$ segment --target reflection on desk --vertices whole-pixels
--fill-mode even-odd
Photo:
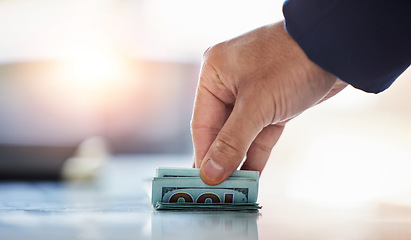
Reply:
[[[258,239],[257,219],[260,213],[218,212],[220,213],[210,212],[197,213],[183,212],[162,212],[153,212],[151,220],[152,238],[154,240],[167,239],[182,239],[182,236],[201,236],[201,239],[232,239],[245,240]]]

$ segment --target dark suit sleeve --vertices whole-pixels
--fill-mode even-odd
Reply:
[[[285,26],[289,34],[301,47],[309,58],[320,66],[356,88],[369,92],[378,93],[389,87],[401,73],[407,69],[411,62],[411,0],[405,0],[291,0],[287,0],[283,6],[283,12],[285,19]]]

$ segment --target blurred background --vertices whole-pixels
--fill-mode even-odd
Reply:
[[[259,26],[281,18],[281,1],[222,1],[112,0],[61,1],[39,0],[30,1],[20,0],[0,1],[0,92],[0,143],[7,144],[42,145],[70,145],[78,143],[89,136],[103,136],[114,153],[154,153],[191,152],[189,124],[202,53],[207,47]]]
[[[51,149],[62,148],[60,159],[70,156],[81,142],[92,136],[102,136],[113,155],[150,153],[163,154],[191,154],[192,150],[189,124],[202,53],[209,46],[233,37],[260,26],[282,20],[282,0],[258,0],[254,1],[222,0],[195,1],[183,0],[73,0],[69,1],[33,0],[1,0],[0,8],[0,144],[6,150],[0,151],[2,161],[11,164],[10,156],[18,152],[22,153],[17,159],[26,157],[28,162],[33,161],[33,152],[50,153]],[[378,95],[368,94],[349,87],[332,99],[308,111],[289,123],[262,176],[262,182],[277,190],[265,194],[282,194],[320,203],[343,204],[379,198],[388,198],[410,203],[411,169],[411,100],[409,94],[411,87],[411,75],[409,69],[386,91]],[[48,157],[57,162],[57,155]]]
[[[236,36],[259,26],[282,19],[281,1],[260,0],[256,2],[245,1],[131,0],[100,0],[64,1],[36,0],[32,1],[18,0],[0,1],[0,113],[0,179],[31,175],[28,179],[49,178],[58,178],[67,158],[78,154],[77,147],[88,138],[98,136],[97,147],[105,153],[109,148],[110,154],[191,154],[192,149],[189,125],[202,54],[209,46]]]

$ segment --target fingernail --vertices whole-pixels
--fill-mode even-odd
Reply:
[[[211,158],[203,165],[202,169],[205,176],[208,180],[214,181],[218,181],[222,178],[224,174],[224,170],[222,166],[221,166],[212,159]]]

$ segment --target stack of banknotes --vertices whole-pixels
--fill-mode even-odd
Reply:
[[[200,177],[200,173],[199,169],[189,168],[158,168],[156,174],[152,182],[152,203],[154,208],[158,210],[179,210],[194,211],[198,210],[205,211],[213,211],[218,210],[225,211],[257,211],[262,207],[257,204],[259,173],[256,171],[250,171],[238,170],[233,173],[227,180],[220,184],[215,186],[211,186],[204,183]]]

